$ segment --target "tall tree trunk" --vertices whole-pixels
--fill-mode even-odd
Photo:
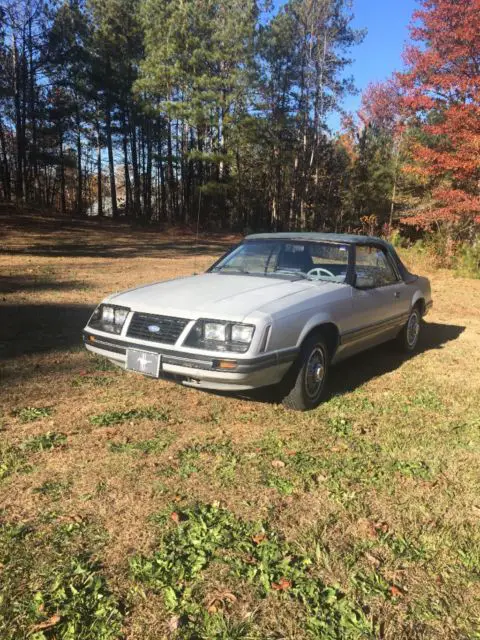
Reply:
[[[187,174],[188,170],[188,132],[189,128],[186,121],[182,121],[181,126],[182,133],[181,134],[181,146],[180,150],[181,164],[181,209],[182,223],[185,224],[188,222],[188,190],[189,186],[188,181],[189,179]]]
[[[97,204],[97,210],[98,216],[103,217],[102,184],[103,179],[102,172],[102,166],[101,151],[102,153],[101,136],[100,123],[97,119]]]
[[[152,215],[152,132],[151,121],[147,118],[146,125],[146,160],[145,183],[145,200],[144,202],[146,219],[150,219]]]
[[[128,145],[127,130],[128,132],[126,116],[124,113],[122,123],[123,134],[122,139],[123,148],[124,166],[125,194],[125,206],[126,214],[130,215],[132,211],[132,200],[131,187],[129,167],[128,156]]]
[[[60,190],[61,208],[61,212],[63,216],[66,212],[66,200],[65,177],[64,155],[63,148],[63,131],[64,130],[60,129],[59,136],[59,146],[60,168]]]
[[[142,204],[142,217],[146,213],[145,209],[146,205],[146,168],[145,161],[146,157],[145,148],[145,117],[142,117],[141,124],[139,131],[139,160],[141,180]]]
[[[392,230],[393,221],[395,206],[397,189],[398,179],[399,160],[400,158],[401,147],[403,136],[403,131],[402,131],[396,144],[394,148],[394,171],[392,192],[391,199],[390,212],[389,221],[390,233]]]
[[[4,195],[4,199],[9,202],[11,199],[11,195],[10,174],[8,160],[7,156],[5,136],[4,132],[3,125],[1,118],[0,119],[0,144],[2,167],[1,175],[2,179],[2,186]]]
[[[160,175],[161,204],[161,215],[164,220],[166,218],[167,210],[167,197],[165,181],[164,161],[163,156],[162,137],[162,123],[159,119],[158,124],[158,134],[157,147],[158,163]]]
[[[167,179],[169,191],[169,207],[167,215],[169,221],[175,220],[176,222],[177,213],[175,205],[175,181],[173,171],[173,164],[171,126],[171,122],[168,117],[167,124]]]
[[[106,131],[108,155],[110,184],[112,217],[114,218],[118,217],[115,172],[112,139],[110,102],[107,91],[106,107],[105,111],[106,119]]]
[[[181,201],[182,197],[181,191],[179,187],[178,163],[178,159],[181,158],[181,153],[179,131],[179,121],[178,116],[175,121],[175,155],[176,159],[175,163],[176,167],[176,172],[174,176],[174,192],[175,200],[174,204],[175,214],[175,221],[178,222],[180,218],[180,209],[182,205]],[[181,181],[181,174],[180,179]]]
[[[32,137],[31,142],[31,160],[33,171],[33,197],[35,201],[40,194],[40,188],[38,176],[37,145],[37,131],[36,114],[35,91],[35,86],[36,82],[34,65],[33,60],[32,18],[29,21],[28,43],[29,49],[29,114],[31,126],[31,133]]]
[[[140,195],[141,189],[140,178],[138,164],[137,146],[136,125],[136,121],[135,114],[130,110],[130,116],[131,146],[132,167],[134,187],[133,202],[134,216],[137,217],[140,215],[141,203],[140,204],[141,193]]]
[[[15,34],[12,34],[12,41],[13,65],[14,93],[15,123],[16,130],[15,132],[16,140],[16,167],[15,190],[16,201],[19,202],[23,200],[23,159],[24,155],[23,146],[23,136],[22,127],[21,108],[20,85],[20,72],[19,68],[17,43]]]
[[[78,215],[81,215],[83,211],[83,186],[82,163],[82,143],[81,139],[80,116],[80,111],[78,107],[78,103],[77,101],[76,118],[76,125],[77,161],[77,187],[76,210]]]

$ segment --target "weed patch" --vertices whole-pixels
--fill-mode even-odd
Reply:
[[[75,524],[42,528],[28,524],[2,522],[0,526],[0,561],[2,568],[2,579],[0,583],[0,627],[3,638],[31,638],[35,640],[113,640],[120,637],[122,619],[120,605],[109,589],[100,565],[87,545],[98,546],[98,536],[93,535],[87,527]]]
[[[66,435],[52,432],[48,432],[30,439],[18,446],[14,445],[0,447],[0,481],[14,473],[27,473],[31,471],[32,467],[28,462],[27,454],[50,450],[64,445],[66,441]]]
[[[169,411],[159,410],[153,407],[145,407],[147,408],[133,409],[125,411],[109,411],[99,414],[91,416],[89,421],[96,426],[110,426],[143,419],[167,422],[170,417]]]
[[[380,597],[388,599],[392,594],[391,587],[382,575],[378,572],[370,572],[366,573],[360,572],[351,576],[351,583],[359,592],[368,597]]]
[[[52,500],[57,501],[64,497],[68,496],[70,492],[73,482],[70,480],[47,480],[41,485],[33,489],[33,493],[39,494]]]
[[[47,451],[56,448],[64,446],[68,438],[63,433],[47,432],[47,433],[36,436],[28,440],[21,445],[21,449],[25,451],[34,453],[35,452]]]
[[[428,555],[426,548],[419,541],[414,541],[402,535],[396,535],[387,531],[386,533],[379,531],[379,540],[389,548],[395,556],[395,557],[415,562],[425,560]]]
[[[360,607],[356,607],[338,588],[325,585],[312,573],[313,559],[299,553],[288,543],[262,523],[251,523],[240,520],[231,513],[215,505],[198,505],[176,514],[176,525],[163,535],[158,548],[151,557],[137,556],[131,559],[131,569],[135,578],[149,588],[162,593],[167,609],[177,614],[183,622],[181,633],[184,638],[205,637],[205,624],[209,617],[200,596],[202,576],[211,565],[225,565],[233,579],[250,584],[260,597],[276,597],[297,602],[304,608],[305,628],[312,637],[337,639],[373,637],[374,626]]]
[[[331,430],[335,435],[345,437],[351,435],[352,431],[352,427],[350,422],[346,417],[334,417],[329,420],[329,426]]]
[[[19,447],[13,446],[5,446],[0,449],[0,481],[16,472],[25,473],[31,471],[31,466],[26,461],[25,455]]]
[[[169,434],[159,433],[155,438],[133,442],[121,443],[110,443],[109,446],[110,451],[117,453],[139,453],[147,455],[148,454],[160,453],[166,449],[173,441],[173,437]]]
[[[118,371],[118,366],[113,364],[111,361],[104,357],[99,356],[95,354],[88,354],[91,361],[91,367],[93,371],[106,372],[114,371]]]
[[[50,416],[53,410],[52,407],[25,407],[23,408],[15,409],[12,413],[14,417],[17,417],[22,423],[26,423],[36,421]]]
[[[115,378],[111,376],[101,375],[81,375],[72,379],[71,383],[72,387],[91,386],[96,387],[105,387],[110,386],[114,381],[115,383]]]
[[[177,460],[177,464],[168,466],[163,470],[163,474],[167,476],[179,475],[181,479],[185,479],[203,470],[208,470],[210,475],[220,482],[221,485],[228,485],[234,482],[237,466],[240,462],[241,456],[235,451],[231,442],[207,441],[203,443],[194,443],[179,451],[176,456]]]
[[[429,466],[426,462],[422,461],[402,461],[398,460],[392,463],[393,470],[398,472],[402,475],[413,478],[420,478],[426,480],[430,479],[432,476],[432,472]]]

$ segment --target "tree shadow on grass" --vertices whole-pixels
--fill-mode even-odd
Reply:
[[[49,291],[60,291],[85,289],[86,286],[84,282],[71,280],[65,281],[58,281],[45,277],[21,275],[4,276],[0,274],[0,294],[11,293],[18,291],[30,292]]]
[[[66,350],[81,346],[82,342],[81,332],[94,308],[90,305],[80,304],[6,304],[0,305],[0,359],[10,359],[24,355],[28,355],[55,350]]]
[[[209,241],[200,241],[196,243],[194,239],[185,241],[181,240],[170,242],[154,241],[147,239],[141,241],[133,237],[130,242],[123,242],[107,241],[103,243],[61,242],[54,244],[51,240],[44,243],[36,242],[30,246],[22,248],[0,248],[0,254],[11,255],[28,255],[32,256],[80,258],[90,257],[99,258],[130,258],[155,257],[163,259],[178,259],[179,257],[214,256],[224,253],[233,246],[233,242]]]

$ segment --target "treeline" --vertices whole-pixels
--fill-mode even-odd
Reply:
[[[380,229],[415,211],[417,223],[423,223],[417,211],[434,211],[438,183],[473,210],[475,194],[471,192],[476,169],[461,183],[447,166],[434,177],[409,170],[424,161],[415,149],[449,145],[449,130],[434,134],[422,128],[430,120],[440,122],[449,108],[447,103],[406,102],[415,94],[432,97],[436,89],[425,81],[426,67],[411,58],[411,83],[397,81],[367,90],[360,114],[344,119],[344,132],[333,135],[327,125],[330,113],[340,109],[344,96],[355,89],[348,73],[350,58],[364,34],[352,28],[349,0],[288,0],[277,10],[253,0],[15,0],[0,6],[0,197],[7,201],[56,209],[65,214],[127,216],[146,222],[156,220],[172,224],[200,223],[204,228],[261,229]],[[457,24],[462,15],[474,25],[455,35],[469,41],[457,56],[464,58],[469,45],[478,72],[478,49],[474,49],[480,28],[475,0],[424,0],[423,24],[450,5]],[[461,69],[446,92],[454,98],[463,81]],[[427,52],[433,40],[430,33],[417,34]],[[453,28],[437,30],[444,40],[454,36]],[[465,123],[475,137],[475,116]],[[464,143],[458,136],[451,144],[456,148]],[[473,103],[469,93],[463,104]]]
[[[186,224],[198,218],[204,226],[272,228],[341,226],[359,216],[348,203],[350,160],[343,143],[330,135],[325,121],[354,85],[343,73],[349,62],[348,52],[363,36],[350,27],[351,17],[346,0],[291,0],[274,14],[250,0],[71,0],[60,3],[22,0],[3,7],[0,14],[1,99],[1,187],[3,199],[57,208],[61,213],[124,215]]]

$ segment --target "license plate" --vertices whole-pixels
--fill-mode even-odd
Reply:
[[[156,353],[140,350],[128,348],[127,352],[126,369],[144,374],[145,375],[153,377],[159,377],[160,366],[161,362],[161,355]]]

